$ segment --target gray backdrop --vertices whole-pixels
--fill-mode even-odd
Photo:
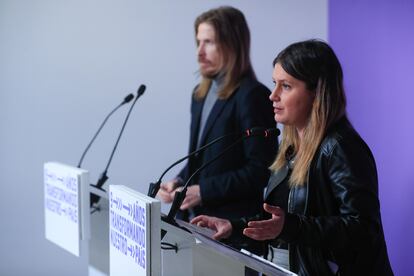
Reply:
[[[327,38],[327,1],[285,1],[281,0],[243,1],[118,1],[0,0],[0,217],[0,275],[82,275],[86,264],[48,241],[44,237],[43,192],[42,164],[47,161],[58,161],[76,166],[83,150],[106,114],[121,101],[127,93],[134,93],[140,84],[146,84],[147,90],[137,103],[110,167],[108,183],[128,185],[146,194],[148,183],[157,179],[168,165],[186,153],[188,140],[190,94],[198,79],[193,24],[195,17],[207,9],[227,4],[240,8],[246,15],[252,34],[252,61],[258,77],[266,86],[271,87],[271,63],[276,54],[291,42],[309,38]],[[90,171],[91,181],[95,182],[105,166],[127,110],[123,108],[111,118],[86,157],[83,167]],[[178,167],[166,179],[177,173]]]

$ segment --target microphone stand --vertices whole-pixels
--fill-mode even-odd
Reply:
[[[148,193],[147,195],[153,198],[156,196],[160,188],[161,183],[162,179],[167,172],[172,168],[183,161],[193,156],[202,151],[206,148],[209,147],[214,144],[227,137],[235,135],[235,133],[230,133],[232,134],[227,134],[219,137],[215,139],[203,146],[183,157],[175,162],[166,169],[159,178],[157,182],[154,183],[150,183]]]
[[[240,133],[231,133],[219,137],[215,139],[203,146],[196,150],[192,152],[175,162],[171,165],[164,171],[156,183],[150,183],[147,195],[153,198],[155,198],[155,197],[158,192],[160,188],[161,182],[163,177],[171,168],[185,160],[193,156],[223,139],[227,137],[236,135],[240,135]],[[245,130],[245,131],[241,133],[242,137],[257,136],[261,134],[264,134],[266,138],[267,136],[268,135],[273,135],[272,130],[273,132],[273,129],[269,129],[265,130],[264,128],[260,127],[253,127],[253,128]],[[278,129],[275,130],[279,131]]]
[[[185,198],[188,186],[191,181],[199,172],[212,163],[218,159],[226,153],[232,148],[246,138],[263,135],[264,138],[268,138],[272,136],[276,136],[280,135],[280,131],[277,129],[270,129],[264,130],[263,128],[257,127],[258,128],[253,128],[246,131],[244,135],[231,144],[218,155],[201,166],[190,176],[183,187],[181,191],[176,191],[172,205],[168,214],[166,217],[162,217],[161,219],[166,222],[173,225],[177,225],[174,218],[178,211],[181,205]],[[166,232],[165,230],[161,230],[161,240],[165,236]]]
[[[250,137],[248,136],[243,136],[231,144],[224,150],[218,155],[201,166],[190,176],[183,187],[181,191],[176,191],[175,194],[173,202],[167,217],[163,220],[170,223],[174,221],[174,218],[178,211],[181,205],[185,198],[188,186],[191,181],[199,172],[212,163],[218,159],[226,153],[236,145],[247,137]]]
[[[123,105],[127,103],[133,99],[134,97],[134,95],[132,94],[128,94],[121,103],[117,106],[107,115],[95,134],[88,145],[87,146],[82,155],[77,166],[79,168],[81,168],[81,165],[86,154],[100,132],[107,121],[111,115]]]
[[[121,130],[114,147],[111,153],[110,157],[108,161],[105,169],[100,176],[99,180],[98,180],[96,185],[90,185],[102,191],[106,192],[102,187],[107,180],[108,179],[107,172],[112,159],[115,152],[126,125],[132,110],[139,97],[144,93],[145,89],[145,85],[141,85],[138,90],[137,95],[134,100],[129,110],[122,126]],[[92,206],[99,201],[100,198],[101,197],[95,194],[91,194],[90,199],[90,206]]]

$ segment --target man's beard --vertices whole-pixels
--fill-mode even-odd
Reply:
[[[214,79],[218,74],[219,73],[202,73],[201,71],[201,76],[204,78],[210,79]]]
[[[219,74],[220,76],[220,71],[215,72],[213,71],[209,71],[205,72],[204,73],[202,69],[199,69],[199,71],[201,75],[203,78],[212,79],[216,78]]]

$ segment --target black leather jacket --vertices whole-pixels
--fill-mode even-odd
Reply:
[[[375,161],[369,148],[352,127],[346,118],[343,118],[330,129],[321,144],[311,164],[308,176],[308,183],[299,187],[295,187],[290,190],[284,227],[278,239],[289,244],[290,269],[300,275],[393,275],[388,258],[380,214],[380,205],[378,197],[378,182]],[[286,167],[272,175],[269,181],[267,195],[284,180],[290,169]]]

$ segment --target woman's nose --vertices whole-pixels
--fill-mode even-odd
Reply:
[[[278,101],[280,98],[278,94],[277,87],[278,86],[275,86],[270,95],[269,98],[272,101]]]

